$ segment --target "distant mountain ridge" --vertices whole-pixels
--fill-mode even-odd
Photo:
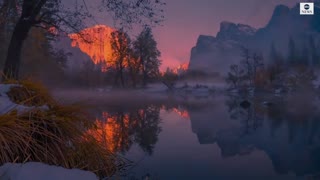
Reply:
[[[220,40],[234,40],[239,42],[243,42],[247,40],[246,39],[251,37],[255,34],[257,30],[254,28],[248,25],[241,24],[237,24],[230,22],[224,21],[220,23],[220,31],[217,33],[217,37],[216,38]]]
[[[318,50],[320,47],[320,4],[317,0],[315,3],[315,15],[301,16],[299,3],[292,8],[282,5],[276,6],[270,19],[266,26],[260,29],[256,29],[248,25],[234,23],[225,21],[220,23],[220,29],[216,36],[217,37],[200,35],[197,41],[196,46],[192,48],[189,66],[189,71],[201,71],[209,73],[218,72],[222,75],[225,75],[231,64],[237,64],[241,59],[241,47],[246,47],[255,52],[261,52],[264,56],[265,60],[268,61],[271,44],[274,44],[276,49],[284,56],[287,56],[288,52],[288,43],[290,38],[294,39],[297,45],[297,49],[303,53],[302,51],[308,48],[309,39],[312,38]],[[306,60],[310,65],[313,62],[307,57]]]

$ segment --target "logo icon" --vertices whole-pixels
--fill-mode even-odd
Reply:
[[[300,3],[300,15],[314,15],[314,3]]]
[[[304,7],[305,10],[309,10],[310,9],[310,5],[309,4],[305,4]]]

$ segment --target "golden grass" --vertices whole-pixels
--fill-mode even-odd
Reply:
[[[27,106],[38,106],[47,105],[49,106],[56,105],[56,103],[52,97],[50,95],[48,91],[41,83],[33,81],[28,80],[24,80],[19,82],[15,81],[6,81],[7,84],[18,84],[21,86],[16,86],[11,88],[9,92],[7,93],[11,100],[17,104],[19,104]]]
[[[12,111],[6,114],[0,116],[0,163],[5,163],[9,162],[22,163],[30,161],[42,162],[47,164],[61,166],[68,168],[77,168],[94,172],[101,177],[110,176],[122,170],[128,165],[127,161],[113,153],[107,150],[107,148],[86,132],[89,129],[95,128],[89,116],[82,110],[81,106],[73,105],[66,106],[54,101],[50,94],[41,84],[28,81],[19,82],[20,87],[13,87],[8,93],[10,99],[18,104],[29,106],[41,106],[46,105],[48,109],[35,108],[27,112],[19,113]]]

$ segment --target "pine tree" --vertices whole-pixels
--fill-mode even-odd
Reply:
[[[161,64],[161,62],[159,58],[161,54],[157,47],[157,43],[154,38],[150,27],[145,27],[143,31],[142,31],[134,42],[133,45],[134,53],[139,59],[142,72],[143,80],[142,78],[143,86],[145,86],[151,80],[159,76],[159,68]]]
[[[295,64],[299,63],[298,62],[298,59],[296,46],[294,41],[292,37],[289,38],[288,51],[288,63],[292,65]]]
[[[282,66],[284,62],[283,61],[283,57],[279,51],[277,50],[275,45],[273,41],[271,44],[269,58],[270,58],[270,62],[271,66],[274,65]]]
[[[309,60],[311,57],[311,61],[313,59],[311,54],[309,53],[311,52],[308,45],[306,44],[304,44],[301,51],[300,56],[298,58],[298,65],[302,65],[307,67],[309,64]]]
[[[317,52],[317,48],[313,37],[311,35],[309,38],[309,45],[311,60],[312,65],[317,66],[319,66],[320,64],[320,58]]]

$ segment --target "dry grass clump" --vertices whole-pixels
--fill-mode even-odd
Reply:
[[[51,105],[55,105],[56,103],[47,90],[41,83],[34,82],[29,80],[25,80],[20,82],[19,81],[19,86],[15,86],[11,88],[9,92],[7,94],[11,100],[12,101],[17,104],[28,106],[36,106]],[[14,82],[11,83],[15,84]]]
[[[19,88],[14,87],[7,93],[13,101],[23,105],[34,106],[38,106],[47,105],[48,109],[35,108],[27,112],[18,112],[14,110],[6,114],[0,116],[0,163],[14,162],[15,163],[22,163],[30,161],[41,162],[52,165],[62,166],[66,168],[77,168],[94,172],[101,177],[110,176],[122,170],[128,163],[123,159],[108,150],[105,146],[101,144],[93,137],[85,132],[95,128],[89,116],[83,112],[81,106],[74,105],[66,106],[54,101],[46,89],[39,84],[34,84],[31,82],[23,82]]]

